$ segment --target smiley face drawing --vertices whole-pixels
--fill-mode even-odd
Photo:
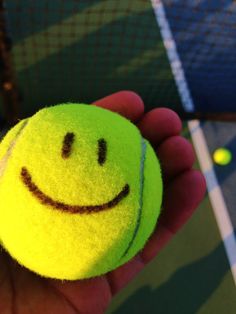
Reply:
[[[31,117],[20,121],[7,133],[0,144],[0,242],[9,254],[22,265],[44,277],[72,280],[90,278],[104,274],[127,262],[141,250],[154,230],[161,210],[162,192],[162,182],[160,165],[155,153],[148,141],[143,138],[137,127],[124,117],[105,109],[90,105],[69,103],[42,108]]]

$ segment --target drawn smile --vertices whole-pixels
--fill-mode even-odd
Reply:
[[[32,180],[32,177],[26,167],[22,167],[21,172],[21,179],[25,186],[42,204],[50,206],[55,209],[74,214],[78,213],[79,214],[86,214],[98,212],[105,210],[110,209],[117,205],[123,199],[129,194],[130,190],[129,184],[125,184],[121,191],[111,200],[103,204],[97,205],[69,205],[62,202],[56,201],[49,196],[43,193]]]

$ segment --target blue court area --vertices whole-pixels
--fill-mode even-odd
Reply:
[[[216,0],[212,1],[204,0],[197,1],[173,0],[164,0],[165,10],[185,73],[191,93],[193,97],[196,111],[205,112],[213,112],[236,111],[235,91],[236,81],[236,30],[235,26],[236,16],[236,2],[232,0]]]

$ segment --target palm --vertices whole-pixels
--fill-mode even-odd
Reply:
[[[95,104],[120,113],[138,125],[144,137],[148,139],[156,150],[162,166],[164,185],[163,211],[158,223],[158,227],[142,251],[129,262],[106,275],[87,280],[71,282],[67,281],[63,282],[56,280],[42,278],[22,267],[12,260],[6,252],[2,251],[0,255],[0,313],[25,313],[49,314],[103,313],[108,306],[113,296],[120,290],[147,264],[190,217],[203,197],[205,190],[205,181],[200,172],[193,170],[194,156],[191,146],[185,139],[179,136],[181,125],[179,118],[175,113],[167,109],[155,109],[147,114],[143,114],[143,104],[138,96],[130,92],[120,92],[107,97],[95,103]]]

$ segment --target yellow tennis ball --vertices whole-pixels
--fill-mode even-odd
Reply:
[[[227,165],[231,162],[232,158],[232,153],[227,149],[222,147],[217,149],[216,149],[213,154],[213,159],[216,164],[223,166]]]
[[[143,138],[137,127],[128,120],[116,113],[95,106],[69,103],[43,108],[30,118],[22,120],[9,131],[0,145],[0,242],[15,260],[29,269],[45,277],[72,280],[89,278],[104,274],[127,262],[141,250],[154,230],[160,212],[162,196],[162,182],[160,165],[154,151],[148,141]]]

